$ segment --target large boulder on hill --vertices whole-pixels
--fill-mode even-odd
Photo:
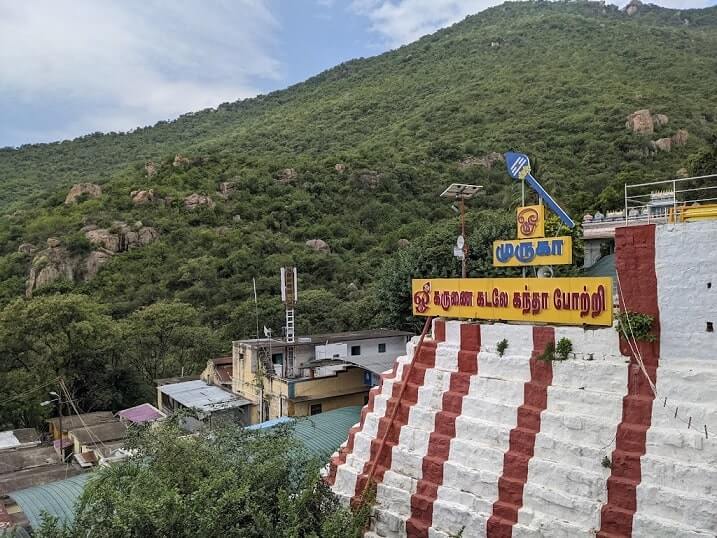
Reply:
[[[152,178],[152,177],[156,176],[157,172],[158,172],[158,168],[157,164],[151,161],[149,161],[144,165],[145,172],[148,178]]]
[[[186,209],[190,210],[194,210],[201,207],[206,207],[210,209],[214,208],[216,204],[215,203],[210,196],[198,194],[199,193],[193,193],[184,199],[184,205]]]
[[[182,154],[176,154],[173,163],[173,167],[178,168],[188,168],[190,165],[190,159],[181,155]]]
[[[22,243],[18,248],[18,253],[22,254],[27,255],[33,254],[37,250],[35,246],[29,243]]]
[[[148,190],[135,190],[130,193],[131,200],[134,205],[145,205],[153,203],[156,199],[155,193],[153,189]]]
[[[363,170],[358,173],[357,179],[361,186],[365,189],[371,190],[375,190],[380,185],[381,179],[381,175],[378,171],[370,170]]]
[[[225,181],[219,183],[218,188],[218,195],[222,198],[226,199],[230,197],[234,193],[236,189],[236,183],[233,181]]]
[[[663,114],[657,114],[652,116],[653,118],[653,122],[656,127],[667,125],[669,121],[669,117],[667,115]]]
[[[671,138],[672,144],[675,146],[679,146],[684,145],[687,141],[689,136],[689,132],[685,129],[679,129]]]
[[[628,16],[631,16],[638,12],[640,8],[644,4],[639,0],[631,0],[624,8],[624,10]]]
[[[306,246],[318,252],[328,253],[332,252],[329,246],[326,242],[321,239],[312,239],[305,242]]]
[[[661,138],[654,142],[654,146],[657,150],[667,152],[671,152],[672,142],[671,138]]]
[[[122,222],[118,222],[113,225],[111,229],[101,228],[86,231],[85,235],[92,245],[100,248],[112,254],[122,252],[151,243],[159,237],[159,233],[155,228],[151,227],[143,226],[141,222],[132,227]]]
[[[111,253],[100,250],[96,251],[92,251],[86,258],[84,262],[83,280],[89,280],[95,277],[101,266],[108,262],[112,257]]]
[[[48,248],[40,252],[33,258],[26,284],[26,296],[31,297],[34,290],[47,285],[56,280],[63,278],[70,281],[74,280],[76,269],[76,260],[72,258],[68,251],[56,240],[52,241],[48,240]]]
[[[99,185],[91,183],[80,183],[72,186],[65,199],[65,205],[76,204],[80,197],[95,198],[99,198],[102,194],[102,190]]]
[[[654,131],[654,121],[649,109],[642,109],[634,112],[628,116],[625,124],[628,129],[635,133],[644,134],[652,134]]]
[[[345,172],[346,168],[346,165],[342,163],[336,163],[334,168],[336,172],[341,173]]]
[[[491,152],[480,157],[474,156],[467,156],[458,163],[459,168],[463,169],[475,166],[480,166],[490,170],[496,163],[505,161],[502,154],[495,152]]]

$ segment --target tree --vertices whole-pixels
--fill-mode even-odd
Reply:
[[[408,247],[398,251],[384,263],[379,272],[375,289],[376,304],[379,309],[379,317],[384,325],[414,330],[420,329],[421,321],[412,316],[411,279],[416,278],[429,278],[456,277],[460,276],[460,263],[453,255],[452,247],[459,229],[455,221],[451,219],[436,226],[427,233],[414,241]],[[513,213],[505,211],[484,211],[466,215],[467,240],[469,245],[469,255],[467,261],[468,277],[485,277],[515,273],[513,269],[497,269],[492,266],[492,244],[494,240],[515,237],[515,225]]]
[[[289,427],[252,431],[232,426],[188,436],[178,427],[179,417],[158,425],[133,431],[127,446],[136,451],[129,461],[98,470],[87,486],[76,508],[73,525],[65,528],[48,519],[35,535],[41,538],[78,538],[92,535],[110,538],[170,536],[179,538],[203,536],[300,538],[304,537],[349,538],[362,536],[369,510],[365,509],[355,515],[340,506],[337,499],[319,477],[320,462],[312,458],[293,437]]]
[[[5,380],[17,382],[10,391],[1,391],[10,396],[36,388],[60,377],[64,379],[74,401],[83,410],[114,408],[128,402],[133,403],[137,395],[132,389],[132,374],[125,369],[119,355],[119,336],[117,324],[105,312],[105,308],[86,296],[77,294],[38,296],[30,300],[20,299],[6,306],[0,313],[0,352],[4,359],[0,369]],[[38,420],[37,403],[47,398],[47,389],[33,390],[26,396],[12,400],[26,409],[16,419],[24,426]],[[20,410],[3,408],[7,420]]]
[[[183,371],[186,375],[198,373],[208,360],[220,351],[219,340],[212,330],[202,325],[199,318],[199,313],[192,305],[176,302],[159,302],[133,312],[122,324],[122,332],[126,355],[129,362],[148,385],[152,385],[155,379],[169,376],[180,375]]]

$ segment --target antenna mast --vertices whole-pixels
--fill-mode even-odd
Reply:
[[[285,321],[286,359],[284,363],[284,377],[294,377],[295,373],[294,369],[295,355],[295,315],[294,306],[298,299],[298,285],[297,272],[295,267],[281,267],[281,291],[282,301],[285,305]]]

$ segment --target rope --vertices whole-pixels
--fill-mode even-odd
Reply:
[[[657,388],[647,372],[637,342],[630,320],[630,314],[626,304],[619,276],[619,272],[616,269],[616,277],[618,285],[619,296],[624,308],[625,316],[630,334],[626,334],[623,328],[623,335],[629,346],[632,353],[649,385],[655,399],[662,399],[658,394]],[[663,408],[674,410],[674,419],[678,420],[687,425],[687,429],[692,429],[692,417],[689,415],[687,419],[683,419],[679,414],[679,407],[668,406],[667,401],[667,397],[664,397],[663,404]],[[710,438],[709,432],[713,433],[712,438],[716,437],[715,429],[709,428],[706,423],[702,426],[706,440]],[[698,428],[693,428],[701,433],[703,432]]]
[[[378,462],[385,446],[385,442],[399,408],[405,390],[414,365],[419,355],[423,345],[425,337],[432,320],[429,316],[425,323],[419,340],[410,363],[403,370],[401,376],[401,388],[387,427],[382,437],[375,457],[369,470],[367,477],[367,490],[371,482]]]

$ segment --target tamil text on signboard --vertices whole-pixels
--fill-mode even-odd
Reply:
[[[516,278],[440,279],[414,279],[412,283],[413,313],[419,316],[441,316],[458,318],[549,323],[554,324],[612,326],[612,285],[610,277],[576,278],[536,279]]]

